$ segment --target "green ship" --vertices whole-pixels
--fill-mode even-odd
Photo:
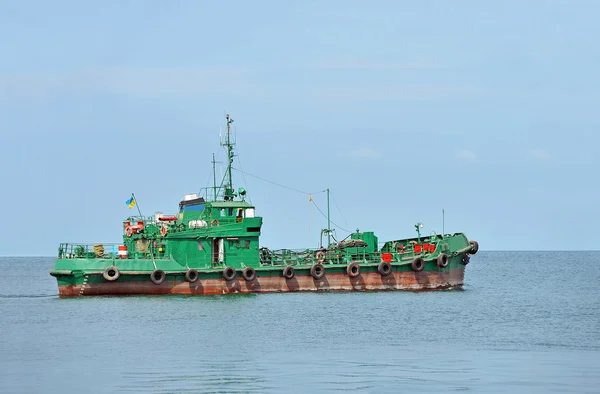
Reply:
[[[187,193],[180,202],[177,214],[169,216],[157,212],[152,217],[132,216],[123,221],[123,242],[119,244],[60,244],[57,259],[50,273],[57,281],[60,297],[119,295],[193,294],[198,295],[241,293],[320,291],[426,290],[461,288],[464,281],[464,273],[470,257],[478,251],[478,242],[468,239],[464,233],[420,235],[421,224],[415,225],[417,237],[385,241],[380,245],[374,232],[357,230],[341,241],[336,241],[332,233],[329,211],[329,189],[328,194],[327,229],[321,230],[321,238],[326,235],[327,243],[316,248],[297,250],[284,249],[274,250],[260,246],[263,218],[256,215],[255,206],[246,201],[246,189],[235,190],[232,181],[232,167],[235,142],[230,130],[233,119],[226,115],[227,132],[220,139],[228,158],[225,177],[219,186],[216,182],[214,154],[213,159],[214,187],[205,189],[204,196]],[[130,208],[137,203],[132,193]]]

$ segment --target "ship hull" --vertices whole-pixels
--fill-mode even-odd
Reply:
[[[76,284],[59,284],[59,296],[64,297],[120,295],[208,295],[237,293],[306,292],[335,291],[369,291],[406,290],[410,291],[452,289],[463,287],[465,267],[461,265],[450,269],[431,271],[414,272],[410,271],[394,272],[384,277],[377,272],[364,272],[356,277],[351,277],[344,273],[331,273],[324,276],[320,279],[315,279],[308,274],[296,275],[292,279],[287,279],[282,276],[260,276],[251,281],[246,281],[242,278],[236,278],[232,280],[226,280],[222,278],[214,278],[200,279],[193,283],[175,277],[157,285],[151,282],[145,274],[143,279],[134,275],[123,275],[118,280],[111,282],[93,280],[98,276],[84,276],[82,283]]]

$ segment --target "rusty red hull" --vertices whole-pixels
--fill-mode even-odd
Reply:
[[[165,280],[160,286],[149,281],[127,281],[125,277],[113,282],[87,283],[80,285],[67,285],[59,286],[59,293],[61,297],[108,295],[164,295],[168,294],[191,295],[203,295],[237,293],[300,292],[335,291],[425,290],[434,290],[453,288],[461,286],[464,280],[464,266],[454,269],[442,271],[402,272],[394,272],[387,276],[381,276],[378,272],[360,274],[357,278],[352,278],[344,273],[331,273],[318,280],[309,275],[297,275],[291,279],[276,276],[258,277],[253,281],[247,282],[243,279],[239,278],[229,281],[222,279],[200,279],[194,283],[178,280]]]

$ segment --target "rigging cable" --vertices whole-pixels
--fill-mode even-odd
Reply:
[[[341,227],[331,220],[329,218],[329,220],[333,225],[341,230],[346,231],[344,232],[352,233],[352,231],[350,231]],[[318,207],[314,201],[314,200],[311,199],[310,201],[314,204],[318,211],[326,218],[327,218],[327,215],[323,213],[323,211]]]
[[[326,191],[321,191],[313,193],[311,193],[303,191],[287,186],[271,181],[249,173],[236,168],[232,167],[232,169],[242,173],[258,179],[275,185],[284,188],[303,194],[308,195],[316,194],[325,192]]]
[[[238,170],[242,173],[242,176],[244,184],[245,187],[248,188],[248,184],[246,179],[245,177],[245,173],[242,169]],[[241,169],[242,166],[241,159],[241,156],[239,152],[239,147],[238,149],[238,153],[236,156],[238,157],[238,161]],[[234,135],[236,143],[237,143],[237,129],[234,125]],[[252,201],[250,196],[248,196],[248,201],[249,199],[250,204],[252,204]]]
[[[204,189],[206,193],[206,197],[208,200],[208,194],[209,186],[210,182],[213,177],[212,175],[209,175],[206,185],[206,186]],[[215,158],[214,159],[215,164],[218,163],[219,156],[221,152],[221,149],[217,149],[217,153]],[[221,128],[220,130],[220,139],[221,137]],[[220,148],[220,144],[219,142],[219,146]],[[216,178],[216,174],[214,174],[215,176]],[[200,195],[202,194],[200,191]],[[214,194],[214,189],[213,192]]]
[[[333,200],[335,205],[344,220],[346,226],[348,223],[346,219],[338,205],[335,199],[331,194],[330,192],[331,197]]]
[[[326,219],[328,217],[317,205],[312,198],[312,195],[327,192],[324,190],[312,193],[307,192],[303,191],[287,186],[271,181],[249,173],[236,168],[232,167],[232,169],[242,173],[277,186],[294,191],[299,193],[304,194],[309,196],[309,200]],[[334,222],[329,220],[334,226],[343,231],[350,233],[353,232],[343,228]],[[335,204],[335,199],[334,202]],[[336,205],[337,207],[337,202]],[[339,211],[339,206],[338,209]],[[343,218],[343,213],[342,216]]]

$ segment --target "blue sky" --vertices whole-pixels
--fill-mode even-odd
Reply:
[[[345,229],[374,230],[381,241],[414,235],[413,223],[425,222],[425,233],[443,230],[441,210],[445,208],[446,232],[462,232],[479,241],[482,250],[558,250],[599,249],[592,234],[600,220],[598,169],[600,165],[599,75],[600,1],[336,1],[283,2],[116,1],[95,3],[72,1],[2,1],[0,5],[0,204],[4,208],[0,255],[54,255],[60,242],[119,242],[123,219],[134,212],[124,204],[133,191],[144,214],[175,212],[182,195],[205,187],[211,176],[211,154],[219,152],[219,130],[228,111],[234,119],[240,157],[235,166],[251,174],[304,191],[332,190],[332,220]],[[273,248],[316,246],[324,219],[303,195],[236,172],[235,183],[246,188],[264,222],[261,245]],[[325,210],[323,193],[314,195],[316,203]]]

